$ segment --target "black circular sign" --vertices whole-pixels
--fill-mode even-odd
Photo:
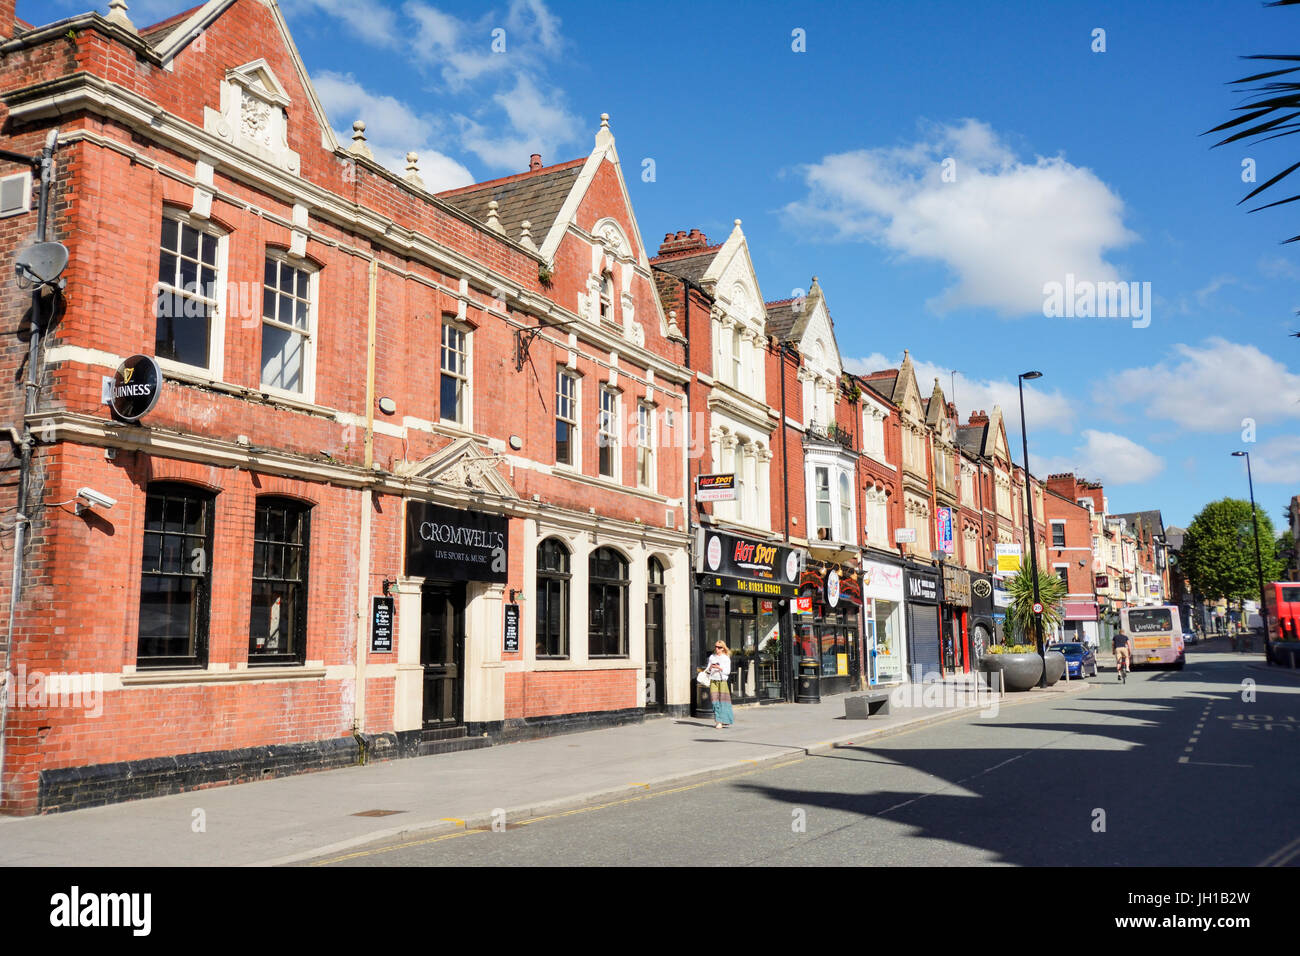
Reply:
[[[132,421],[137,420],[152,410],[158,401],[162,382],[161,372],[153,357],[136,354],[124,360],[115,373],[111,389],[109,404],[115,415],[123,420]]]
[[[990,596],[992,592],[992,588],[989,582],[981,578],[973,581],[972,586],[972,591],[978,596],[982,598],[986,598]]]

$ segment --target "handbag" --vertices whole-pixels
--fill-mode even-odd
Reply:
[[[698,684],[705,687],[709,687],[711,682],[707,671],[702,670],[697,673],[696,679]]]

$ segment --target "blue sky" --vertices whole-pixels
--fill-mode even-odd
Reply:
[[[599,4],[506,0],[496,5],[365,0],[280,0],[335,128],[364,117],[376,155],[393,165],[414,148],[426,182],[449,187],[524,170],[534,150],[548,163],[586,155],[602,114],[608,111],[643,236],[653,251],[666,231],[698,227],[718,242],[741,217],[766,299],[786,298],[818,275],[830,305],[842,358],[856,372],[892,365],[910,348],[927,395],[936,375],[963,415],[1001,403],[1015,447],[1020,447],[1015,375],[1031,368],[1045,373],[1026,393],[1032,470],[1037,474],[1070,469],[1105,482],[1112,512],[1161,508],[1167,524],[1185,525],[1205,502],[1248,491],[1239,448],[1251,451],[1258,500],[1276,524],[1291,495],[1300,494],[1300,338],[1300,244],[1279,244],[1300,229],[1295,206],[1247,215],[1241,161],[1254,158],[1260,183],[1300,158],[1300,137],[1214,150],[1201,132],[1227,119],[1241,100],[1225,82],[1263,69],[1238,58],[1245,53],[1300,53],[1300,9],[1267,9],[1257,2],[1150,2],[762,4]],[[1151,283],[1150,325],[1141,329],[1125,318],[1047,318],[1042,286],[1075,279]],[[74,13],[87,7],[85,0],[19,0],[19,16]],[[183,4],[136,0],[129,14],[141,26],[181,10]],[[1093,52],[1100,27],[1106,50]]]

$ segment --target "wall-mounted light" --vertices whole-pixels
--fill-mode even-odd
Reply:
[[[387,415],[391,415],[395,413],[397,407],[395,401],[388,397],[380,397],[378,404],[380,411]]]
[[[522,449],[523,442],[521,437],[517,435],[511,435],[509,438],[509,445],[513,450],[518,451]]]
[[[397,582],[384,578],[382,581],[382,592],[384,596],[389,596],[391,586]]]

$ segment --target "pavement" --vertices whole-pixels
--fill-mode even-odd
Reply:
[[[709,719],[653,717],[640,724],[557,736],[476,750],[305,774],[36,817],[0,817],[0,866],[266,866],[299,863],[385,840],[488,827],[504,813],[507,823],[742,772],[988,710],[1050,700],[1088,690],[1094,681],[1062,681],[1052,687],[995,698],[975,694],[973,680],[960,678],[929,685],[905,685],[894,692],[891,716],[849,721],[844,718],[844,695],[827,696],[820,703],[737,706],[735,726],[717,731]]]

